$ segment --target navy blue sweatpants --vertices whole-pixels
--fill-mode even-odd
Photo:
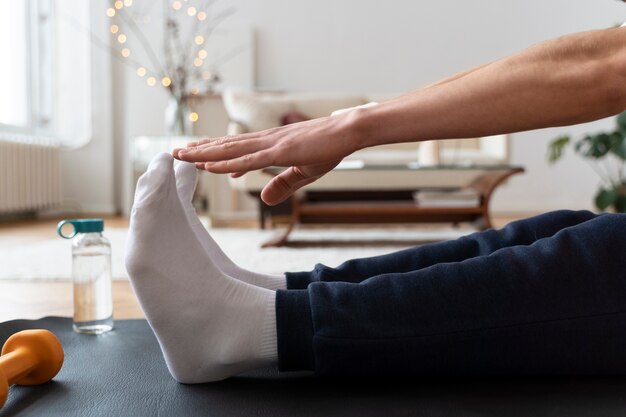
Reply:
[[[287,273],[287,290],[278,290],[276,302],[279,365],[280,371],[313,370],[320,375],[583,374],[626,374],[626,214],[596,214],[586,211],[557,211],[511,223],[502,229],[474,233],[455,240],[420,246],[385,255],[348,261],[336,268],[318,265],[310,272]]]

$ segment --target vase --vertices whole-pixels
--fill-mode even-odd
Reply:
[[[179,98],[177,97],[171,97],[165,111],[165,119],[167,135],[172,136],[192,136],[193,125],[190,117],[191,111],[186,97]]]

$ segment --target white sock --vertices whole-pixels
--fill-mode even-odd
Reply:
[[[283,275],[269,275],[253,272],[242,268],[235,264],[222,250],[219,246],[212,238],[207,230],[199,219],[192,204],[193,195],[195,190],[197,177],[197,171],[195,164],[176,160],[174,166],[177,188],[179,197],[188,219],[190,225],[204,249],[218,268],[226,274],[237,279],[253,285],[273,290],[282,289],[286,289],[286,277]]]
[[[152,160],[147,171],[138,181],[130,222],[129,239],[127,243],[126,264],[131,283],[147,319],[157,338],[169,370],[175,379],[184,383],[199,383],[219,380],[277,362],[275,291],[254,286],[227,276],[217,268],[205,252],[188,222],[177,193],[172,156],[163,152]]]

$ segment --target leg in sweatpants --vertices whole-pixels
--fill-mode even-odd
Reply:
[[[439,263],[416,271],[375,276],[358,283],[320,281],[311,283],[306,290],[278,290],[276,300],[279,365],[282,371],[311,369],[322,375],[426,375],[471,374],[626,374],[626,214],[603,214],[583,223],[562,229],[552,236],[537,240],[529,245],[508,246],[483,256],[476,256],[460,262]]]
[[[552,236],[561,229],[582,223],[594,218],[598,215],[588,211],[560,210],[513,222],[501,229],[491,229],[470,234],[454,240],[418,246],[389,254],[372,257],[350,260],[333,269],[320,263],[310,272],[287,272],[287,289],[305,289],[310,282],[329,281],[360,282],[373,276],[390,273],[401,273],[418,270],[438,263],[457,262],[479,256],[488,255],[501,248],[519,245],[528,245],[539,239]]]

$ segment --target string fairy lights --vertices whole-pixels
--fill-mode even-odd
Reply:
[[[140,26],[149,24],[152,20],[150,13],[153,0],[110,0],[109,6],[106,10],[106,16],[111,19],[109,30],[115,41],[110,46],[118,52],[117,56],[134,69],[136,76],[145,80],[147,86],[152,87],[159,85],[166,89],[172,98],[183,106],[187,105],[189,97],[210,93],[221,80],[215,69],[217,65],[213,56],[213,62],[206,46],[210,36],[221,22],[234,13],[233,8],[213,12],[215,0],[164,0],[163,17],[164,38],[160,50],[151,44],[152,37],[146,36]],[[184,118],[193,123],[199,121],[199,113],[190,110]],[[146,57],[148,62],[140,63]],[[135,53],[131,55],[131,48]]]

